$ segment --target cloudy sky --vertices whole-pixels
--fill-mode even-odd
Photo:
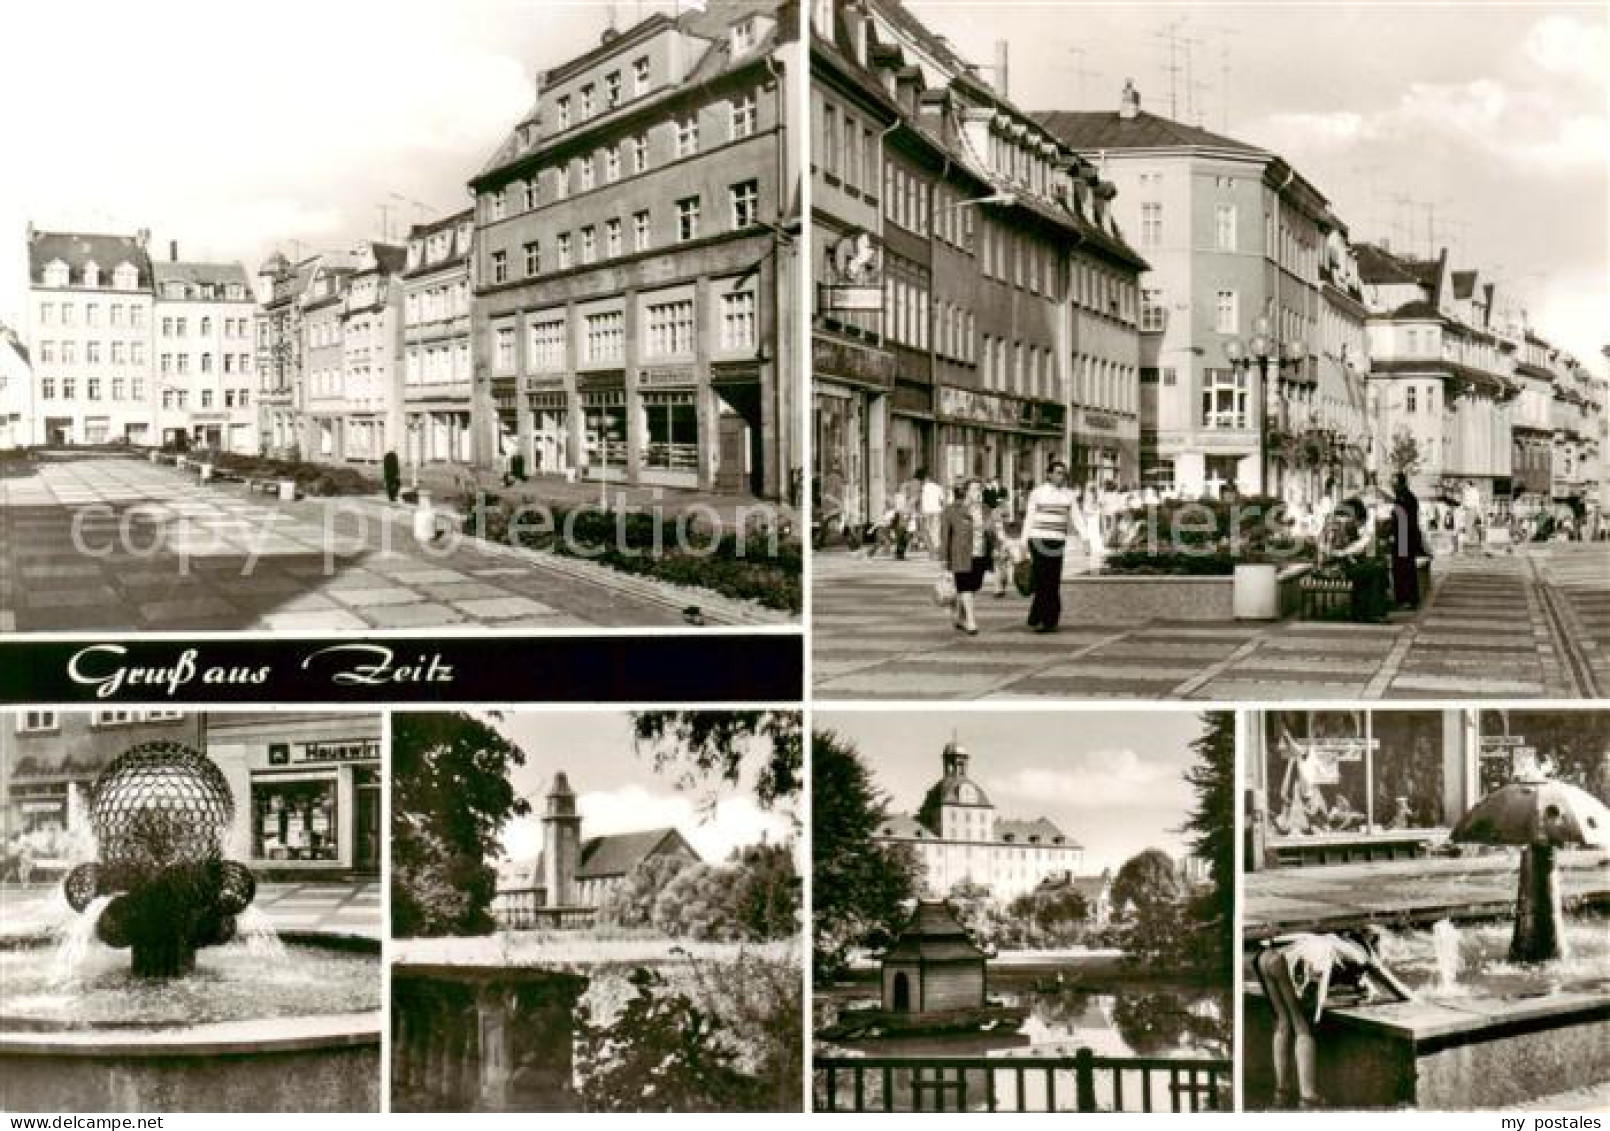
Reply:
[[[284,0],[272,4],[218,3],[214,0],[55,0],[6,5],[0,108],[6,156],[0,182],[0,320],[19,322],[25,276],[22,232],[30,219],[40,228],[124,232],[150,228],[156,249],[178,239],[183,257],[243,261],[251,272],[276,246],[292,252],[349,247],[358,240],[405,233],[408,225],[467,206],[466,182],[532,103],[534,74],[594,46],[614,10],[621,26],[674,4],[623,0],[613,4],[523,0]]]
[[[895,811],[915,812],[928,788],[942,775],[941,752],[954,735],[970,755],[969,776],[983,788],[1001,816],[1023,819],[1045,816],[1085,848],[1085,868],[1090,874],[1113,868],[1149,846],[1180,856],[1185,842],[1175,830],[1185,821],[1194,797],[1182,775],[1195,759],[1187,745],[1202,733],[1200,715],[1194,711],[1094,712],[836,711],[817,709],[813,726],[832,730],[854,742]]]
[[[1025,109],[1114,110],[1125,78],[1135,79],[1145,110],[1170,115],[1170,26],[1174,26],[1174,104],[1177,117],[1274,150],[1288,159],[1333,202],[1357,239],[1395,235],[1394,244],[1426,248],[1428,211],[1439,243],[1463,249],[1462,261],[1517,288],[1543,333],[1604,373],[1600,348],[1610,341],[1607,82],[1610,66],[1606,5],[1545,3],[1294,4],[992,2],[976,0],[909,0],[909,6],[971,62],[991,64],[995,40],[1008,41],[1010,96]]]
[[[29,219],[44,228],[153,232],[157,249],[177,238],[183,255],[258,263],[270,252],[344,247],[467,205],[465,183],[531,102],[533,74],[593,45],[613,12],[623,26],[676,0],[566,3],[555,0],[283,0],[275,4],[220,4],[206,0],[32,0],[7,6],[0,111],[7,156],[0,182],[0,320],[20,321],[24,274],[22,230]],[[997,37],[1010,43],[1012,97],[1029,109],[1114,108],[1124,77],[1135,77],[1147,109],[1169,112],[1167,26],[1176,24],[1177,114],[1282,152],[1330,197],[1359,236],[1396,235],[1398,244],[1425,246],[1429,212],[1439,238],[1522,293],[1545,333],[1596,364],[1610,334],[1607,237],[1606,7],[1601,3],[1472,5],[1035,3],[976,0],[910,0],[912,8],[970,58],[988,64]]]
[[[697,792],[679,791],[670,775],[656,774],[650,757],[636,753],[628,714],[618,711],[508,713],[492,724],[524,751],[527,763],[513,774],[515,789],[533,805],[533,815],[507,824],[502,841],[508,858],[523,862],[536,856],[542,845],[540,811],[555,774],[563,770],[577,796],[584,837],[668,827],[677,827],[709,862],[724,860],[734,848],[759,842],[763,837],[775,844],[793,836],[789,818],[778,812],[761,810],[750,795],[727,789],[702,789]]]

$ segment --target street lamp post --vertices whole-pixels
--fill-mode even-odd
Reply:
[[[1300,364],[1301,356],[1300,348],[1283,343],[1272,335],[1268,317],[1260,316],[1255,320],[1251,339],[1244,344],[1239,337],[1232,337],[1224,343],[1225,353],[1232,367],[1241,372],[1250,372],[1255,366],[1259,376],[1258,394],[1259,406],[1258,436],[1259,484],[1260,494],[1271,494],[1269,448],[1271,417],[1279,413],[1282,405],[1281,382],[1285,366]]]

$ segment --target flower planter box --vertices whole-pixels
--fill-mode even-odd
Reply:
[[[1063,582],[1063,624],[1090,623],[1122,623],[1153,620],[1176,621],[1227,622],[1237,619],[1235,576],[1087,575]],[[1270,567],[1274,572],[1275,615],[1264,619],[1282,619],[1294,615],[1300,603],[1300,579],[1312,568],[1305,564]]]

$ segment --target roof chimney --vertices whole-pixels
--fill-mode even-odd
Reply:
[[[170,240],[169,252],[170,254],[170,262],[174,263],[178,263],[178,245],[176,240]]]
[[[1140,109],[1140,97],[1132,78],[1126,78],[1120,99],[1119,117],[1123,119],[1132,119],[1138,116]]]
[[[995,86],[998,94],[1003,98],[1009,98],[1009,45],[1007,40],[1001,39],[995,42],[995,59],[994,64]]]
[[[137,229],[135,240],[137,246],[143,250],[147,247],[151,234],[149,229],[145,228]]]

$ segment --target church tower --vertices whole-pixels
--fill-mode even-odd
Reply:
[[[558,772],[547,795],[542,821],[543,831],[543,881],[546,891],[546,907],[570,907],[576,902],[575,876],[579,860],[581,819],[576,810],[576,799],[564,772]]]

